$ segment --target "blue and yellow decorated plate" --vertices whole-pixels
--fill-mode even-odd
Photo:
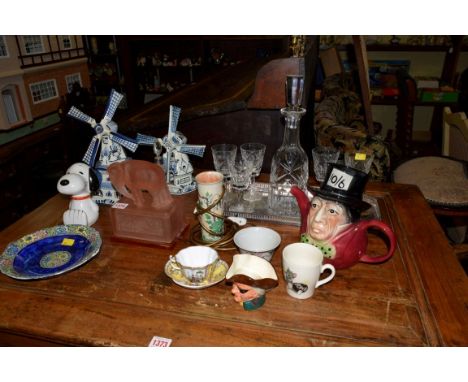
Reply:
[[[92,227],[80,225],[61,225],[43,229],[27,235],[16,241],[9,244],[5,250],[0,256],[0,271],[10,277],[21,280],[40,279],[55,276],[77,268],[98,254],[102,241],[99,233]]]

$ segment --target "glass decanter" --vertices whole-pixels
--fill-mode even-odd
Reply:
[[[309,175],[309,167],[308,158],[304,150],[300,144],[300,123],[301,119],[306,112],[306,109],[301,107],[304,82],[303,76],[287,76],[286,85],[286,91],[287,107],[281,109],[281,113],[285,119],[285,127],[283,141],[280,147],[275,153],[272,160],[270,176],[269,203],[269,208],[277,215],[294,215],[299,212],[296,200],[289,192],[292,186],[295,185],[306,192],[307,183]]]

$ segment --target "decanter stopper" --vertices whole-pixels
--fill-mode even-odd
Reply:
[[[286,104],[288,108],[298,109],[302,107],[303,96],[304,86],[304,77],[300,75],[288,75],[286,79],[285,89],[286,93]]]

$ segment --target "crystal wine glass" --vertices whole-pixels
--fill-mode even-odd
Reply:
[[[247,162],[251,163],[252,167],[252,179],[248,191],[244,196],[244,199],[248,201],[256,201],[261,199],[261,194],[255,191],[255,177],[259,176],[262,168],[264,156],[266,149],[266,145],[259,143],[243,143],[240,147],[242,158]]]
[[[235,160],[237,152],[237,146],[233,144],[216,144],[211,147],[213,157],[213,161],[216,171],[222,173],[227,184],[229,184],[230,174],[230,170]]]
[[[253,169],[253,162],[244,160],[241,155],[237,155],[235,160],[232,165],[230,173],[231,185],[232,189],[239,191],[243,191],[247,190],[250,184],[251,180],[251,176]]]

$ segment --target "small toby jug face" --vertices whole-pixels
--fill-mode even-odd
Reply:
[[[301,241],[314,245],[321,250],[324,256],[324,262],[331,264],[337,269],[348,268],[359,262],[372,263],[380,263],[390,258],[394,254],[396,240],[394,234],[389,226],[378,220],[365,220],[359,221],[360,212],[371,206],[362,200],[362,195],[367,179],[367,174],[342,165],[335,164],[330,166],[326,177],[320,189],[310,202],[307,197],[299,188],[295,187],[290,191],[296,198],[300,207],[302,224],[301,229]],[[387,254],[380,256],[370,256],[366,254],[367,246],[367,229],[372,227],[382,231],[389,241],[390,245]]]
[[[236,302],[241,304],[245,310],[249,311],[259,309],[265,302],[266,296],[266,292],[274,288],[278,285],[278,281],[276,273],[272,265],[266,260],[258,256],[249,254],[239,254],[233,256],[233,261],[226,275],[226,283],[232,285],[231,292]]]

